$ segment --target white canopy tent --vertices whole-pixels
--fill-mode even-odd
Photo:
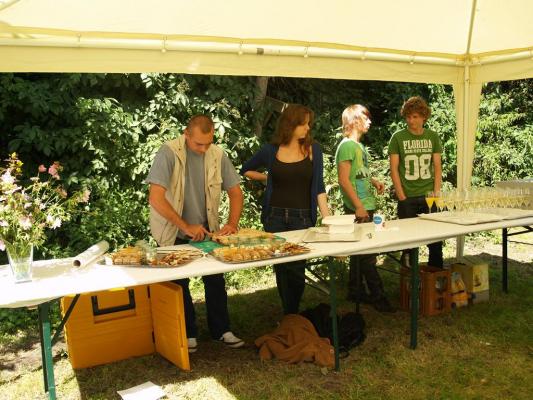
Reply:
[[[533,1],[529,0],[358,0],[271,0],[267,2],[248,0],[123,0],[0,0],[0,72],[174,72],[178,73],[331,78],[453,84],[456,101],[458,150],[458,187],[466,187],[470,184],[478,110],[482,83],[492,81],[533,78]]]

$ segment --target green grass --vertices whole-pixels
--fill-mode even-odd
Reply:
[[[78,371],[73,371],[64,350],[55,355],[55,371],[59,399],[119,399],[116,391],[149,381],[162,386],[169,399],[471,399],[529,399],[533,390],[533,283],[532,247],[516,244],[510,245],[510,294],[502,294],[499,247],[483,236],[469,240],[468,254],[477,254],[490,263],[490,302],[454,310],[446,315],[420,318],[418,348],[414,351],[409,348],[409,313],[381,314],[363,304],[362,311],[367,323],[367,339],[360,347],[351,350],[350,355],[341,361],[341,371],[324,374],[313,364],[287,365],[276,361],[260,362],[252,341],[263,334],[272,331],[282,316],[272,274],[266,270],[255,279],[246,274],[238,288],[230,291],[229,307],[234,331],[249,343],[244,350],[229,350],[208,339],[203,303],[198,305],[198,322],[201,332],[198,352],[191,356],[192,372],[181,371],[158,355],[145,356]],[[1,399],[34,399],[45,398],[42,392],[42,374],[39,357],[25,361],[28,346],[37,343],[36,331],[3,337],[1,342],[0,393]],[[398,305],[399,278],[396,274],[381,272],[389,295],[394,304]],[[309,288],[305,292],[303,308],[328,300],[323,294]],[[10,357],[24,364],[12,370],[6,369]],[[346,274],[342,274],[339,285],[340,297],[344,298]],[[353,306],[343,300],[338,308],[342,312],[350,310]],[[196,296],[201,303],[202,287],[194,284]],[[451,241],[445,249],[448,257],[455,251]],[[384,267],[396,270],[396,265],[386,260]]]

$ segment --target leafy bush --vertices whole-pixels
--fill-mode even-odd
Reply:
[[[71,191],[86,186],[92,191],[91,200],[77,219],[65,225],[63,231],[48,233],[44,247],[35,256],[44,258],[70,256],[101,239],[107,239],[114,248],[148,236],[147,186],[143,183],[158,148],[166,141],[174,138],[182,132],[188,119],[196,113],[208,113],[213,116],[216,130],[216,143],[223,147],[237,168],[271,138],[277,116],[274,112],[266,122],[261,136],[255,137],[255,122],[270,114],[253,102],[256,90],[254,77],[153,74],[0,74],[0,144],[2,158],[15,150],[29,169],[36,170],[39,164],[60,160],[64,166],[63,175]],[[303,103],[315,111],[316,116],[313,135],[323,148],[325,160],[325,178],[331,209],[341,212],[342,206],[333,156],[340,139],[340,116],[345,107],[354,103],[366,104],[372,114],[372,127],[365,139],[373,160],[371,167],[373,175],[387,184],[386,194],[378,198],[378,207],[389,219],[395,216],[395,201],[391,198],[387,146],[391,134],[405,125],[399,113],[402,103],[410,96],[423,95],[434,110],[428,126],[440,134],[444,145],[443,174],[446,185],[456,185],[456,132],[453,93],[450,86],[382,82],[286,78],[276,77],[269,80],[268,96],[287,102]],[[533,114],[529,111],[533,102],[533,80],[487,84],[483,91],[473,176],[473,183],[490,185],[499,180],[532,176]],[[242,226],[260,227],[259,214],[264,186],[243,180],[245,207],[241,221]],[[25,326],[25,310],[17,311],[8,310],[0,312],[0,319],[10,326]],[[251,270],[240,276],[236,274],[228,276],[228,282],[235,287],[261,271]],[[227,215],[228,205],[226,201],[221,208],[222,219]],[[1,261],[5,263],[5,253],[0,253]],[[11,312],[17,316],[4,319]]]

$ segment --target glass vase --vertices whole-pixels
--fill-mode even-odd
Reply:
[[[14,280],[17,283],[32,281],[33,245],[25,243],[21,244],[6,245],[7,254],[10,267],[13,274]]]

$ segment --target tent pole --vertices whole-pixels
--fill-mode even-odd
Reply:
[[[469,65],[465,65],[464,70],[464,75],[462,99],[462,110],[463,114],[462,123],[462,138],[461,136],[462,150],[461,165],[457,165],[459,169],[458,174],[458,181],[457,188],[464,190],[470,186],[470,182],[467,182],[468,173],[467,172],[469,161],[468,153],[469,133],[468,127],[469,125],[469,104],[470,82],[470,69]],[[456,238],[456,258],[458,259],[462,258],[464,254],[465,236],[463,235]]]
[[[214,42],[178,40],[168,39],[164,37],[160,39],[136,39],[104,37],[91,37],[79,34],[64,36],[46,36],[30,38],[10,38],[0,37],[0,46],[40,47],[110,49],[152,50],[165,52],[170,51],[218,53],[225,53],[243,55],[264,55],[329,58],[354,59],[377,61],[388,61],[412,64],[448,65],[461,67],[464,63],[461,56],[444,56],[420,54],[405,54],[401,52],[385,52],[368,49],[343,49],[298,45],[271,45],[236,42]]]

